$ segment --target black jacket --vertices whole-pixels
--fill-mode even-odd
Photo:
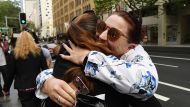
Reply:
[[[48,69],[48,68],[45,57],[44,56],[42,52],[43,51],[41,51],[39,56],[34,56],[31,54],[29,54],[27,59],[23,60],[24,59],[15,59],[14,54],[15,53],[11,53],[8,60],[8,68],[7,79],[5,83],[5,87],[4,90],[7,91],[9,90],[12,83],[13,79],[15,79],[14,86],[15,89],[23,89],[32,88],[36,87],[36,85],[35,81],[38,74],[43,70]]]

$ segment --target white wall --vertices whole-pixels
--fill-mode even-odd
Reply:
[[[25,0],[25,7],[26,19],[35,23],[36,11],[36,1],[34,0]]]
[[[143,17],[142,25],[153,25],[158,24],[158,17],[156,16],[149,16],[147,17]]]

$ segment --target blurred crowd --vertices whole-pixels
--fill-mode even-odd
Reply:
[[[2,35],[2,33],[0,33],[0,72],[2,75],[3,82],[0,83],[0,103],[2,102],[9,101],[10,93],[10,88],[14,79],[15,79],[14,87],[18,90],[18,92],[19,98],[23,98],[23,100],[27,99],[27,97],[36,98],[34,92],[35,92],[36,82],[35,84],[35,79],[38,73],[45,69],[52,68],[54,64],[56,56],[57,55],[59,51],[60,45],[55,43],[44,44],[40,44],[35,32],[25,31],[24,31],[20,33],[18,37],[14,37],[12,34],[10,40],[7,39],[7,36]],[[33,94],[30,95],[26,97],[25,92],[29,92]],[[35,103],[38,102],[37,100]],[[22,84],[25,83],[27,84]],[[35,106],[34,104],[33,107]]]

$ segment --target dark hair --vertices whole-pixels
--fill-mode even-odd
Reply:
[[[72,23],[76,23],[77,25],[81,27],[85,30],[91,33],[91,35],[95,40],[96,38],[96,31],[97,21],[98,19],[95,14],[94,14],[85,13],[81,15],[76,18],[72,21]]]
[[[83,29],[84,28],[74,23],[71,23],[69,28],[68,31],[68,35],[70,40],[76,45],[82,48],[88,49],[89,50],[93,50],[100,51],[106,54],[109,53],[110,53],[110,51],[106,46],[106,45],[95,40],[93,36],[95,34],[93,34],[87,30]]]
[[[67,33],[68,38],[76,45],[82,48],[90,50],[94,50],[102,52],[106,54],[110,54],[111,52],[107,47],[106,45],[97,41],[96,42],[95,36],[96,32],[97,18],[95,15],[91,14],[86,14],[86,13],[79,16],[71,22],[69,27]],[[65,72],[63,79],[67,82],[72,82],[75,78],[77,76],[81,77],[81,78],[86,85],[90,90],[92,92],[93,92],[94,86],[94,82],[90,79],[88,79],[85,75],[83,71],[83,66],[72,65],[74,66],[72,67]]]
[[[100,34],[106,30],[107,28],[107,27],[106,23],[102,20],[99,19],[97,23],[96,32]]]
[[[143,36],[144,36],[142,32],[142,26],[140,22],[135,17],[129,13],[125,11],[121,11],[123,10],[119,11],[115,11],[112,15],[117,15],[123,18],[130,26],[128,30],[129,31],[128,33],[129,37],[129,41],[130,43],[134,43],[139,44],[142,40]]]
[[[83,12],[83,14],[87,13],[90,14],[95,15],[95,12],[92,10],[87,10]]]

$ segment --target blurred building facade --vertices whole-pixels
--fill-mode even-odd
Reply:
[[[52,37],[53,35],[53,24],[52,7],[52,0],[21,0],[21,12],[22,12],[26,13],[26,17],[28,22],[31,22],[35,24],[36,29],[38,29],[40,38],[45,37],[45,38],[48,37]]]
[[[190,26],[190,4],[188,4],[185,2],[180,5],[182,5],[181,8],[178,8],[171,5],[173,4],[170,4],[166,5],[166,1],[164,0],[159,0],[154,4],[156,5],[152,8],[143,11],[143,15],[142,22],[143,28],[145,31],[147,35],[147,40],[148,44],[153,45],[165,46],[172,45],[190,45],[190,34],[189,30]],[[117,10],[122,10],[131,11],[131,9],[124,5],[122,4],[126,4],[121,2],[120,5],[117,6],[116,9],[110,10],[113,11],[119,9]],[[102,15],[104,16],[103,19],[105,20],[110,13]]]
[[[172,13],[169,12],[167,6],[165,6],[165,2],[162,1],[164,0],[158,0],[158,2],[156,3],[154,8],[149,9],[149,10],[144,12],[143,19],[142,23],[143,27],[147,34],[147,38],[148,44],[160,45],[161,46],[171,45],[190,44],[190,34],[188,28],[190,28],[190,9],[189,5],[185,4],[184,3],[184,8],[179,11],[175,11]],[[30,10],[30,12],[26,12],[28,17],[29,18],[34,20],[36,19],[36,21],[34,21],[36,26],[41,26],[41,33],[44,37],[51,36],[55,36],[63,33],[67,30],[70,20],[76,16],[77,16],[83,13],[84,11],[95,8],[94,0],[25,0],[26,4],[30,4],[25,6],[26,8],[27,11]],[[126,4],[121,2],[116,8],[107,12],[101,16],[104,21],[113,11],[117,10],[121,10],[132,11],[125,5]],[[38,17],[38,18],[34,18],[34,17]]]
[[[183,3],[180,9],[177,9],[177,7],[172,7],[173,9],[171,10],[171,4],[166,5],[166,3],[161,0],[157,0],[159,1],[155,4],[155,8],[151,9],[152,13],[157,13],[155,14],[151,14],[148,16],[143,17],[143,22],[142,24],[147,34],[148,43],[151,44],[162,46],[175,45],[185,45],[185,44],[189,45],[190,43],[190,34],[189,30],[190,26],[190,5],[188,4]]]
[[[26,13],[26,17],[27,21],[30,21],[35,24],[36,29],[37,28],[40,26],[39,13],[39,8],[37,0],[21,0],[22,2],[21,1],[22,5],[21,10],[23,11],[20,11]]]
[[[41,37],[45,37],[45,38],[54,36],[53,33],[53,22],[52,7],[52,0],[39,0],[40,2],[39,1],[40,5],[39,3],[40,9],[40,13],[41,25],[40,29],[41,27],[40,32],[41,30]]]
[[[76,16],[77,16],[81,14],[85,11],[87,10],[94,9],[95,5],[94,7],[94,0],[52,0],[53,12],[53,20],[54,34],[60,34],[66,32],[66,31],[68,27],[68,25],[70,21],[71,20]]]

